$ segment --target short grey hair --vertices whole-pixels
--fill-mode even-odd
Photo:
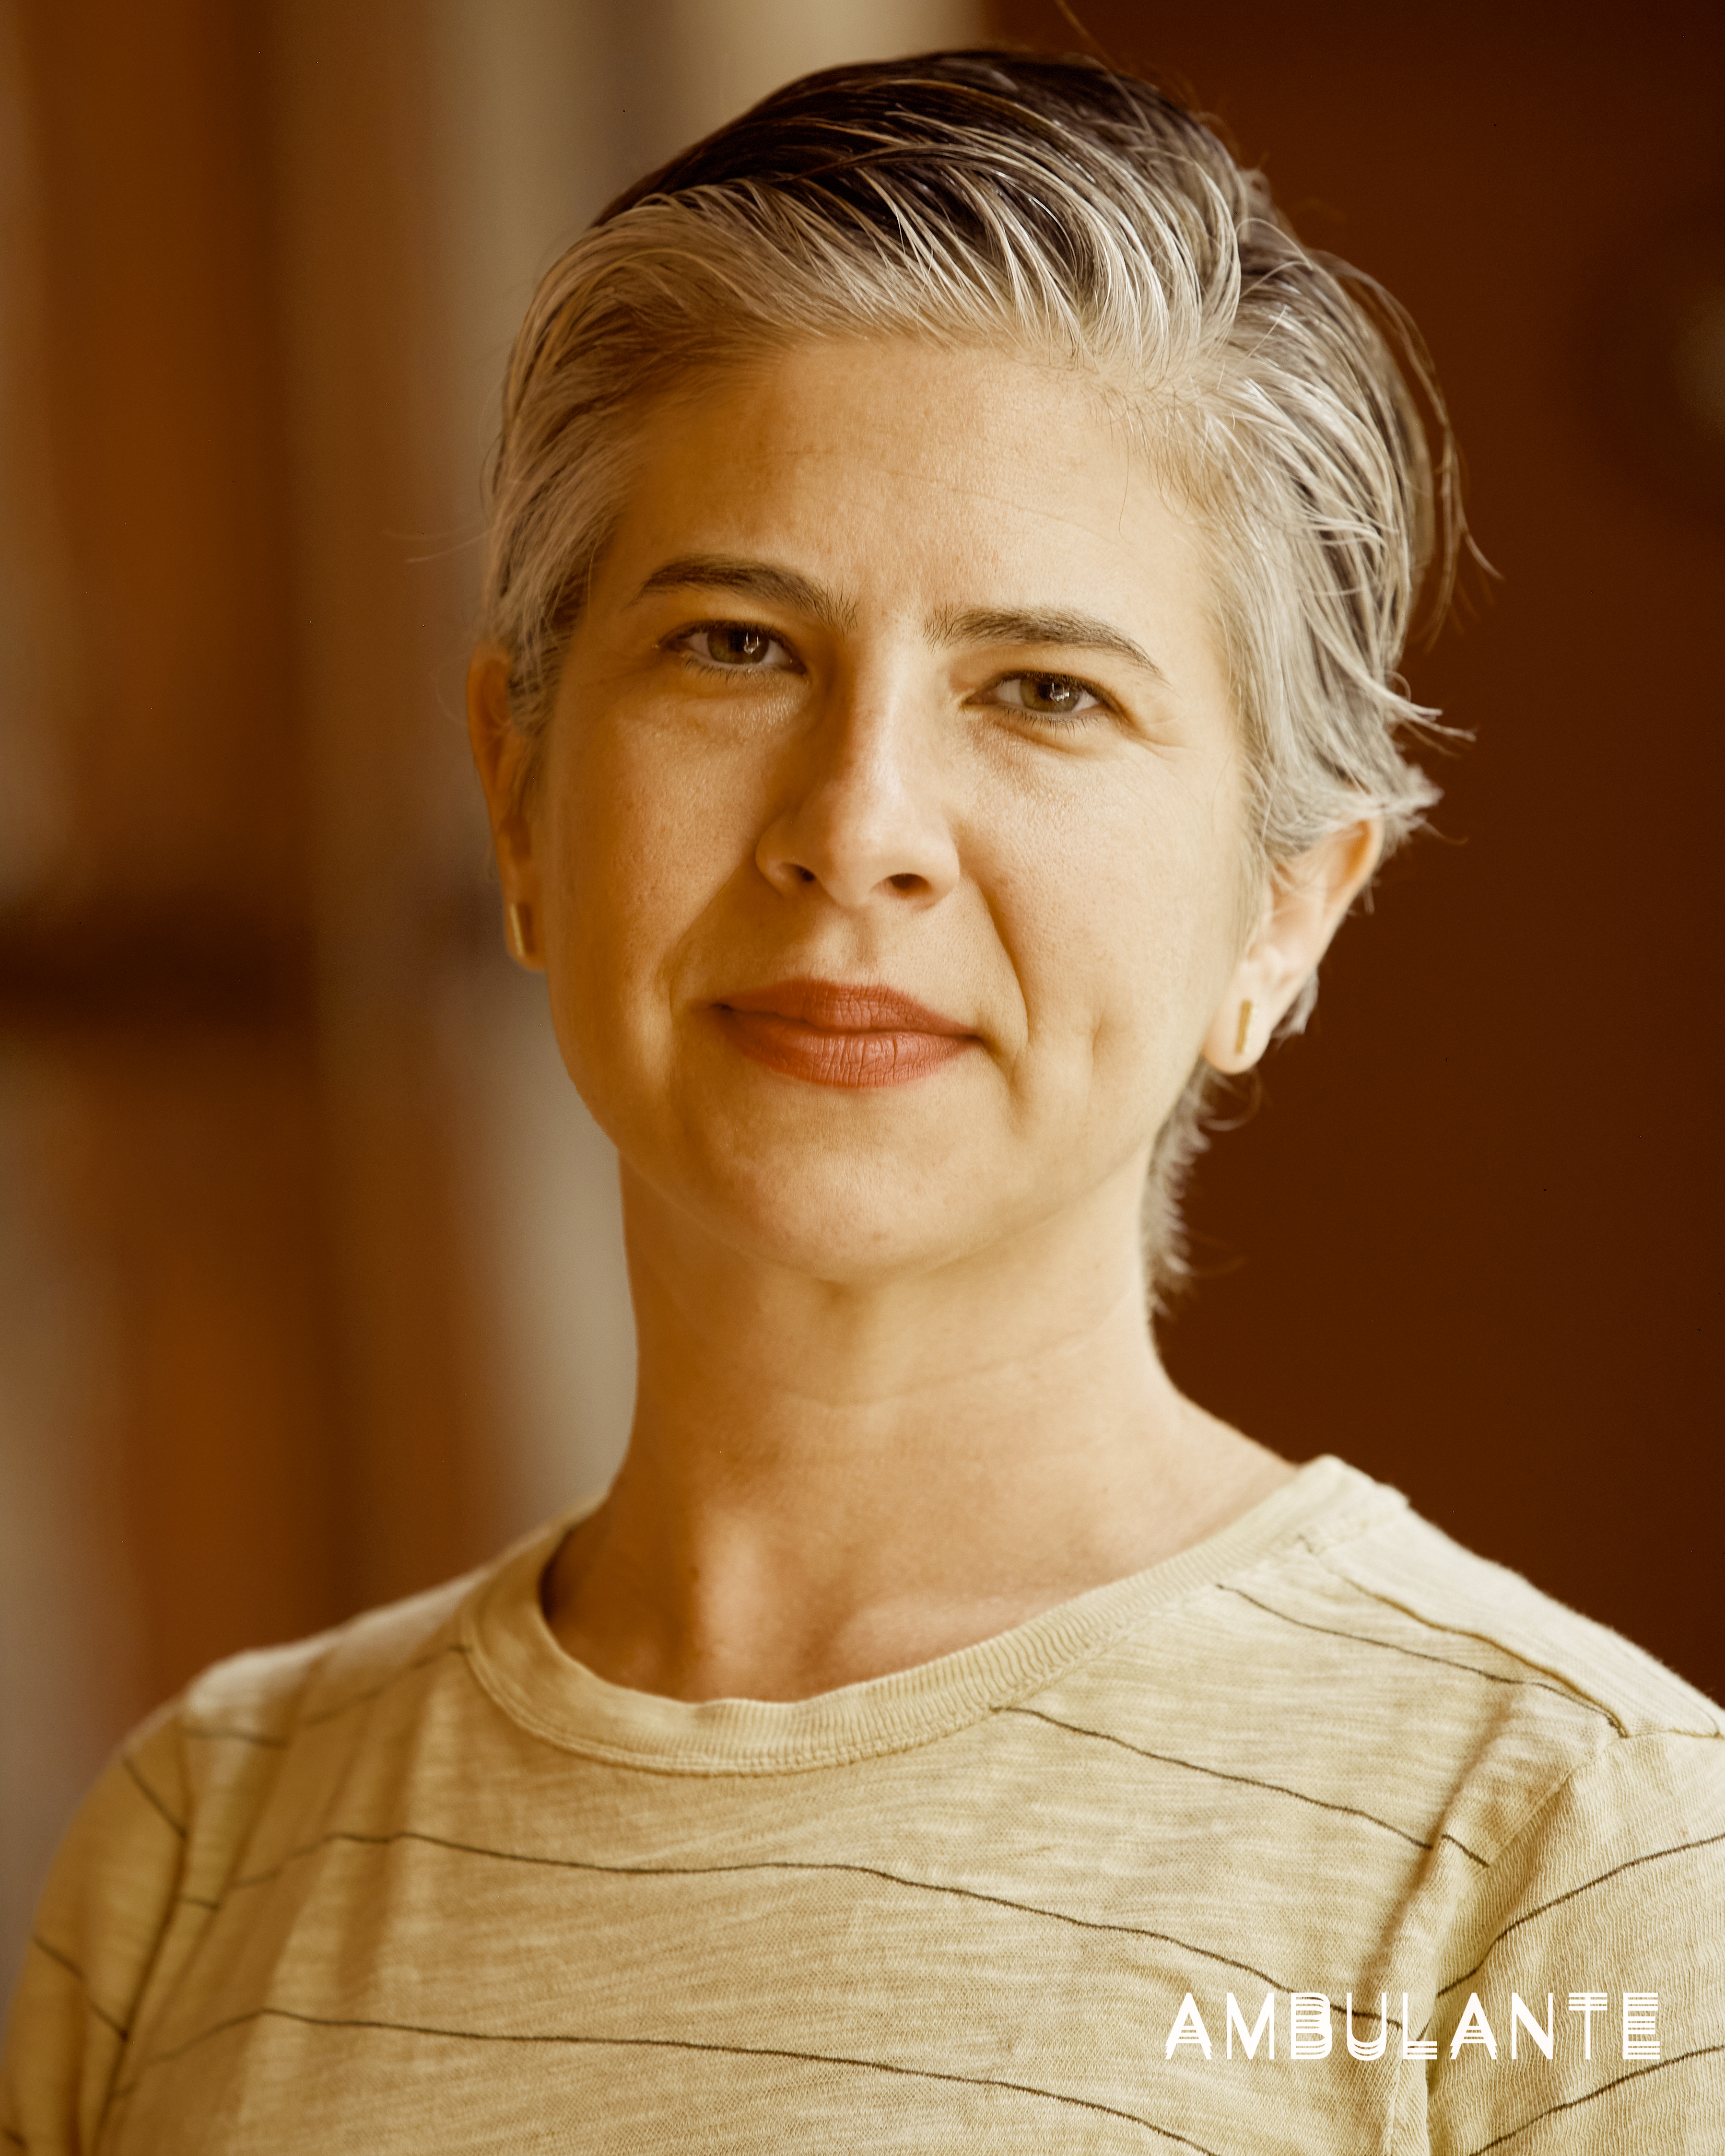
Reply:
[[[1209,547],[1217,616],[1247,755],[1252,858],[1260,877],[1364,816],[1382,823],[1386,851],[1417,824],[1437,793],[1404,747],[1435,716],[1411,703],[1396,672],[1423,582],[1446,593],[1461,531],[1448,424],[1417,333],[1382,289],[1343,264],[1301,245],[1258,173],[1243,169],[1201,121],[1151,85],[1093,63],[980,49],[828,70],[792,84],[625,192],[554,264],[536,292],[511,358],[489,492],[490,534],[481,631],[509,653],[511,719],[531,742],[542,734],[590,580],[624,511],[639,422],[653,403],[801,341],[906,336],[962,348],[1002,344],[1091,377],[1197,521]],[[1207,1069],[1200,1065],[1158,1140],[1145,1212],[1153,1281],[1165,1289],[1183,1272],[1178,1191],[1201,1141]],[[1303,1024],[1316,986],[1310,983],[1284,1027]]]

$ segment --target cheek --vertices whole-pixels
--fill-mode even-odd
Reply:
[[[1088,1053],[1101,1078],[1135,1091],[1163,1066],[1183,1084],[1234,961],[1235,866],[1232,850],[1204,804],[1189,801],[1178,786],[1151,785],[1065,803],[1038,819],[1004,860],[998,916],[1024,989],[1031,1031],[1050,1047],[1064,1039],[1068,1055]]]
[[[622,1004],[661,1002],[684,938],[752,854],[747,817],[752,790],[732,759],[692,752],[685,737],[671,747],[649,718],[633,722],[625,716],[570,729],[553,767],[548,905],[554,974],[564,969],[614,1024]]]

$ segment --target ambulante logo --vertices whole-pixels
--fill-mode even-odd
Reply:
[[[1339,2007],[1327,1993],[1289,1993],[1281,2010],[1281,1994],[1266,1993],[1250,2024],[1234,1992],[1228,1992],[1221,2010],[1211,2006],[1230,2061],[1239,2053],[1248,2062],[1277,2057],[1278,2025],[1285,2030],[1284,2057],[1296,2061],[1320,2061],[1332,2054],[1339,2021],[1348,2057],[1364,2063],[1394,2056],[1407,2061],[1435,2060],[1439,2051],[1435,2039],[1414,2034],[1408,1993],[1399,1994],[1400,2016],[1391,2016],[1391,1994],[1380,1991],[1375,2010],[1356,2006],[1351,1991]],[[1619,2035],[1623,2061],[1658,2061],[1657,1993],[1628,1990],[1620,1994],[1619,2014],[1613,2015],[1609,1994],[1589,1989],[1567,1994],[1567,2020],[1559,2015],[1556,1994],[1545,1994],[1543,2015],[1514,1989],[1497,2003],[1495,2023],[1479,1993],[1471,1993],[1447,2047],[1451,2060],[1476,2046],[1495,2062],[1499,2059],[1499,2030],[1506,2031],[1507,2058],[1519,2062],[1524,2045],[1551,2061],[1562,2047],[1593,2060],[1596,2017],[1609,2017],[1599,2039],[1603,2049],[1612,2034]],[[1168,2032],[1165,2057],[1189,2048],[1210,2061],[1214,2056],[1209,2027],[1193,1992],[1188,1990]],[[1399,2045],[1391,2046],[1392,2029],[1399,2030]]]

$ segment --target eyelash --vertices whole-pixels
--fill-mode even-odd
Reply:
[[[1037,682],[1069,687],[1091,699],[1091,702],[1070,711],[1040,711],[1024,703],[1003,702],[1005,708],[1022,711],[1024,716],[1055,727],[1069,726],[1096,716],[1109,714],[1116,708],[1101,690],[1078,676],[1024,669],[1001,676],[990,687],[994,693],[1013,683]]]
[[[787,641],[761,624],[737,620],[715,619],[680,629],[666,640],[666,649],[679,650],[700,670],[711,674],[731,676],[804,670]],[[1026,704],[999,698],[1001,707],[1022,712],[1025,717],[1056,728],[1070,726],[1096,714],[1111,712],[1114,707],[1109,699],[1092,684],[1074,675],[1022,668],[998,677],[988,687],[991,696],[1011,684],[1035,681],[1073,688],[1093,701],[1070,711],[1039,711]],[[727,665],[691,649],[692,639],[727,632],[761,637],[771,650],[776,648],[790,664],[773,665],[769,657],[758,665]]]
[[[700,623],[678,631],[666,641],[666,649],[679,651],[702,671],[732,677],[804,670],[785,639],[757,624],[743,621],[717,619]],[[731,633],[762,637],[769,647],[769,657],[757,665],[726,664],[691,648],[694,638]],[[770,651],[776,647],[789,665],[772,663]]]

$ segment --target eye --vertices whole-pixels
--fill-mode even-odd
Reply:
[[[1040,717],[1070,718],[1106,708],[1102,698],[1084,682],[1065,675],[1024,673],[1007,677],[995,685],[993,695],[998,702]]]
[[[716,670],[735,673],[795,669],[797,662],[783,643],[757,625],[738,623],[709,623],[680,634],[674,641],[675,645],[698,660]]]

